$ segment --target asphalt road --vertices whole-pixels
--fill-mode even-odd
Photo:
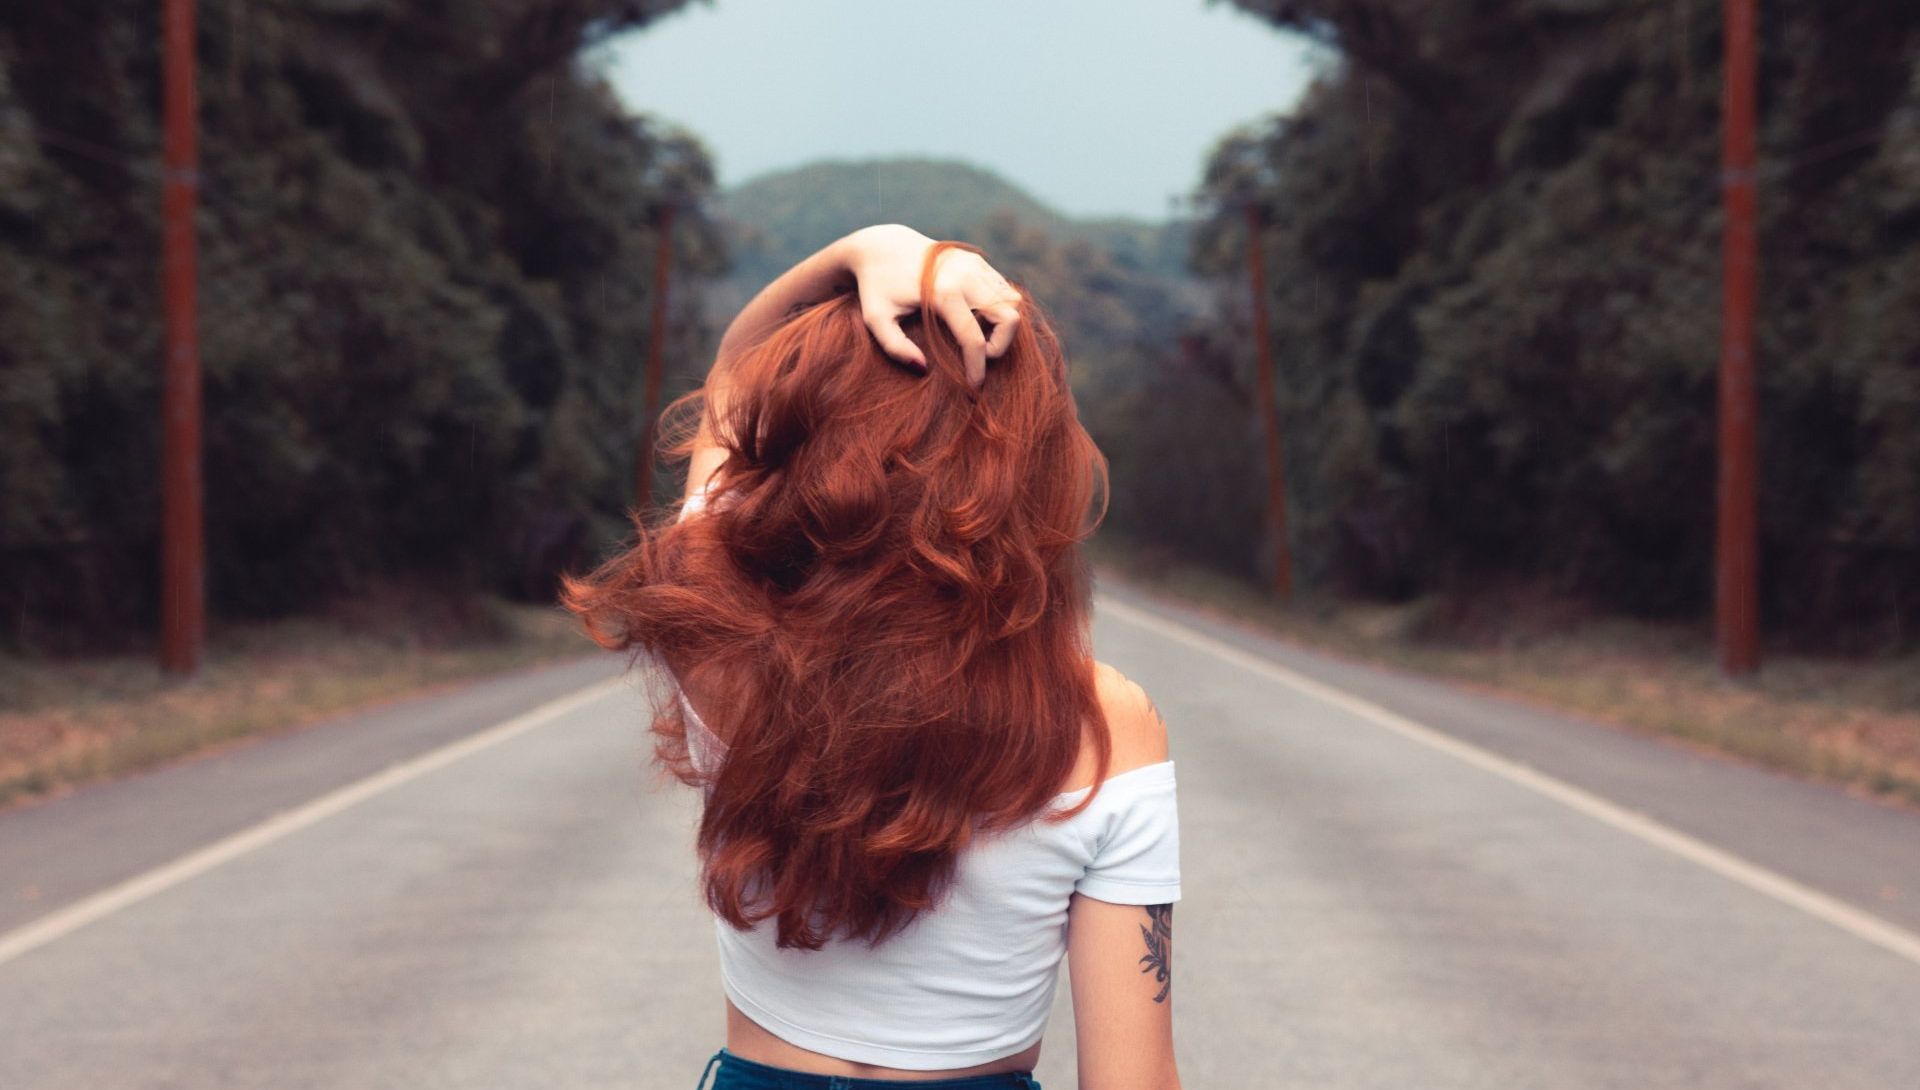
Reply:
[[[1181,787],[1185,896],[1175,916],[1176,1033],[1185,1085],[1194,1088],[1740,1088],[1913,1090],[1920,1077],[1920,817],[1648,739],[1299,651],[1109,586],[1096,627],[1097,653],[1142,683],[1169,721]],[[592,658],[277,736],[0,815],[0,1086],[6,1090],[693,1087],[724,1026],[710,919],[694,894],[690,793],[663,785],[647,767],[643,705],[614,660]],[[1071,1015],[1064,979],[1038,1076],[1050,1090],[1073,1087]]]

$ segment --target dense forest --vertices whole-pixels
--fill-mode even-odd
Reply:
[[[908,159],[819,163],[719,192],[697,139],[627,111],[579,59],[583,50],[681,6],[675,0],[259,0],[200,6],[202,308],[210,590],[216,616],[282,614],[389,579],[535,598],[624,535],[642,419],[639,394],[663,212],[674,210],[669,396],[696,381],[725,318],[785,265],[852,227],[893,220],[973,243],[1034,292],[1064,336],[1084,416],[1114,467],[1108,533],[1250,577],[1262,574],[1262,483],[1245,273],[1249,208],[1261,217],[1295,549],[1304,586],[1395,601],[1516,584],[1651,616],[1704,616],[1709,592],[1719,285],[1719,6],[1666,0],[1234,0],[1277,31],[1310,35],[1339,54],[1291,111],[1227,135],[1196,173],[1201,214],[1189,223],[1072,219],[968,164]],[[77,0],[0,8],[0,644],[47,649],[144,645],[156,610],[159,297],[158,13],[130,0]],[[1765,612],[1779,637],[1871,649],[1911,645],[1920,629],[1920,7],[1898,0],[1768,6],[1761,21],[1761,350]]]
[[[725,265],[718,232],[701,212],[712,178],[707,155],[694,140],[631,116],[574,62],[581,48],[679,7],[679,0],[258,0],[200,4],[202,306],[209,590],[216,615],[284,613],[385,577],[538,596],[561,566],[588,559],[626,527],[660,210],[675,207],[675,264],[687,297]],[[159,316],[158,5],[130,0],[67,0],[0,7],[0,609],[8,642],[40,647],[137,645],[151,638],[156,584]],[[706,335],[676,310],[669,351]]]
[[[1195,227],[1195,268],[1243,293],[1247,206],[1261,213],[1298,562],[1316,585],[1397,598],[1519,580],[1647,615],[1702,615],[1709,600],[1719,315],[1720,4],[1646,0],[1234,0],[1275,27],[1323,39],[1343,56],[1291,113],[1223,140],[1205,170],[1213,212]],[[1870,648],[1910,644],[1920,633],[1920,6],[1905,0],[1829,0],[1760,6],[1760,310],[1764,616],[1784,637]],[[1184,546],[1195,520],[1173,517],[1162,535]]]

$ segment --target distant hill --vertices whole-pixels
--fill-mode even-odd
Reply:
[[[1008,209],[1025,222],[1065,232],[1072,221],[991,172],[962,162],[919,159],[827,160],[792,169],[765,174],[718,195],[717,212],[753,230],[752,240],[769,256],[795,260],[852,229],[872,223],[903,222],[936,237],[948,237],[977,224],[999,209]]]
[[[715,285],[707,304],[711,320],[719,327],[761,287],[797,261],[851,230],[873,223],[902,222],[937,238],[957,238],[984,246],[994,233],[989,223],[997,218],[1040,231],[1058,244],[1087,243],[1129,279],[1147,282],[1164,294],[1185,296],[1191,291],[1185,266],[1188,232],[1185,223],[1159,223],[1125,218],[1075,219],[1052,208],[992,172],[959,160],[902,159],[828,160],[760,176],[719,194],[712,207],[726,234],[734,266],[729,276]]]

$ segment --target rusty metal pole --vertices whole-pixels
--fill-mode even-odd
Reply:
[[[203,490],[201,459],[201,379],[197,335],[195,210],[198,190],[195,71],[195,0],[165,0],[163,19],[163,246],[164,348],[162,394],[161,644],[159,665],[168,673],[191,676],[199,667],[205,633]]]
[[[1264,220],[1257,205],[1246,205],[1247,229],[1247,247],[1252,296],[1253,330],[1256,353],[1256,395],[1259,399],[1265,440],[1268,526],[1273,548],[1273,591],[1282,602],[1291,600],[1293,588],[1291,554],[1288,531],[1284,461],[1268,326],[1263,235]]]
[[[645,375],[642,434],[635,457],[636,503],[641,511],[650,508],[652,501],[653,461],[660,407],[668,291],[672,257],[673,205],[662,207],[659,221],[651,325]]]
[[[1758,409],[1754,325],[1757,272],[1756,191],[1756,41],[1754,0],[1724,0],[1724,74],[1722,186],[1725,221],[1723,240],[1723,319],[1719,379],[1718,514],[1716,540],[1716,636],[1721,671],[1730,677],[1751,674],[1759,664],[1757,428]]]

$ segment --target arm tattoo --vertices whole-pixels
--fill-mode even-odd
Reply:
[[[1142,924],[1141,928],[1147,952],[1140,960],[1143,964],[1142,973],[1153,972],[1155,981],[1162,985],[1153,999],[1156,1003],[1165,1001],[1170,993],[1171,983],[1171,921],[1173,905],[1167,904],[1144,906],[1151,924]]]

